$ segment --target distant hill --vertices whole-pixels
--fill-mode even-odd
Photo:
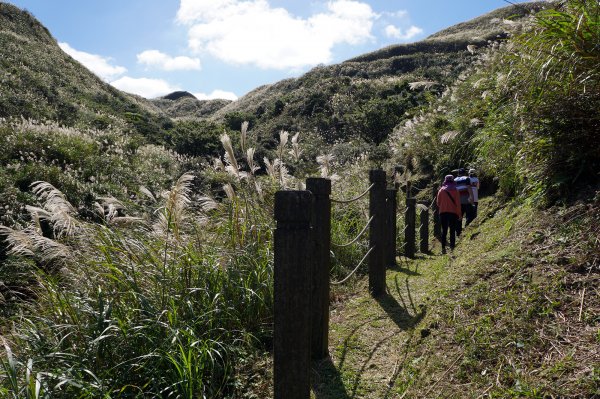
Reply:
[[[121,92],[103,81],[62,51],[48,30],[28,12],[6,3],[0,3],[0,74],[3,78],[0,84],[0,117],[21,117],[38,120],[53,120],[65,126],[78,126],[102,129],[110,125],[120,125],[147,136],[153,141],[161,141],[160,134],[171,123],[158,109],[150,107],[146,101],[138,97]]]
[[[283,80],[274,84],[259,87],[238,100],[216,111],[213,117],[219,121],[235,115],[250,119],[256,133],[263,136],[265,140],[276,135],[280,129],[292,131],[316,132],[328,142],[333,142],[359,136],[369,141],[378,142],[385,138],[394,125],[411,116],[421,106],[427,103],[427,95],[421,90],[410,90],[409,83],[421,81],[435,82],[433,93],[441,93],[444,87],[453,83],[477,58],[466,47],[472,45],[476,48],[486,47],[492,42],[506,38],[512,21],[521,19],[544,7],[545,2],[534,2],[503,8],[464,23],[459,24],[432,35],[420,42],[391,46],[333,65],[316,67],[299,78]],[[374,115],[381,111],[386,115]]]
[[[176,91],[161,97],[163,99],[172,100],[174,101],[183,98],[191,98],[196,99],[196,97],[192,94],[186,91]]]
[[[192,94],[186,91],[176,91],[160,98],[148,100],[149,102],[163,111],[167,115],[172,118],[202,118],[209,117],[232,101],[223,99],[207,100],[199,100]]]

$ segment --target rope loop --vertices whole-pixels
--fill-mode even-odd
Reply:
[[[363,193],[356,197],[348,200],[342,200],[331,198],[331,201],[337,203],[343,204],[347,204],[358,200],[362,198],[367,194],[368,194],[370,190],[374,185],[374,183],[370,185]]]
[[[339,285],[344,283],[345,282],[355,273],[375,247],[371,247],[364,256],[355,268],[355,269],[351,271],[351,273],[342,280],[335,282],[331,282],[332,285]]]
[[[353,244],[357,242],[365,232],[370,225],[374,218],[374,216],[371,216],[366,225],[357,236],[356,238],[349,242],[344,244],[338,244],[331,242],[332,246],[339,247],[346,247]]]

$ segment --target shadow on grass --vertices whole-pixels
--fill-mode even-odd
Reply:
[[[316,399],[351,399],[352,397],[348,393],[346,389],[340,372],[333,362],[330,356],[322,360],[313,362],[312,376],[311,380],[312,390]]]
[[[387,270],[390,270],[403,273],[403,274],[411,276],[421,276],[421,272],[420,274],[417,270],[411,270],[411,269],[407,267],[403,267],[403,265],[399,264],[394,264],[396,265],[388,266]]]
[[[418,312],[414,304],[409,290],[409,295],[408,295],[411,306],[416,315],[412,315],[407,311],[407,306],[400,294],[400,297],[403,302],[404,306],[400,305],[394,296],[387,294],[387,293],[376,298],[375,298],[378,303],[387,314],[390,319],[397,325],[400,330],[408,330],[412,328],[422,320],[426,313],[426,306],[419,306]]]

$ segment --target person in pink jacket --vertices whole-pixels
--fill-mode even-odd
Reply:
[[[461,205],[458,191],[452,175],[446,175],[443,184],[437,194],[436,201],[442,227],[441,241],[442,245],[442,254],[446,253],[447,234],[450,229],[450,249],[453,250],[455,246],[455,240],[457,228],[461,215]]]

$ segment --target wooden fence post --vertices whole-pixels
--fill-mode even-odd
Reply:
[[[313,210],[313,195],[308,191],[278,191],[275,195],[274,213],[277,225],[274,235],[274,386],[274,399],[308,399],[310,395],[310,298],[311,276],[311,258],[314,246],[310,224]]]
[[[420,226],[419,230],[420,234],[420,253],[429,253],[429,248],[428,244],[429,240],[429,210],[426,205],[421,209],[420,216]]]
[[[386,262],[388,266],[396,266],[396,252],[397,230],[397,189],[387,189],[386,192],[387,225],[387,241]]]
[[[414,258],[416,250],[416,230],[416,198],[406,198],[405,225],[405,242],[404,255],[409,258]]]
[[[434,237],[438,239],[438,240],[441,239],[441,226],[438,209],[437,206],[437,197],[438,187],[434,185],[433,190],[433,201],[432,205],[433,221],[433,233]]]
[[[307,178],[306,187],[315,197],[312,221],[314,244],[312,276],[311,305],[311,350],[313,359],[318,360],[325,358],[328,354],[329,306],[330,286],[329,282],[331,238],[331,180],[323,178]]]
[[[370,170],[369,176],[370,182],[373,186],[370,190],[369,208],[370,216],[374,218],[371,222],[369,232],[369,248],[373,248],[369,256],[368,262],[369,266],[369,292],[375,297],[385,293],[385,273],[386,233],[386,204],[385,206],[386,175],[383,170]]]

